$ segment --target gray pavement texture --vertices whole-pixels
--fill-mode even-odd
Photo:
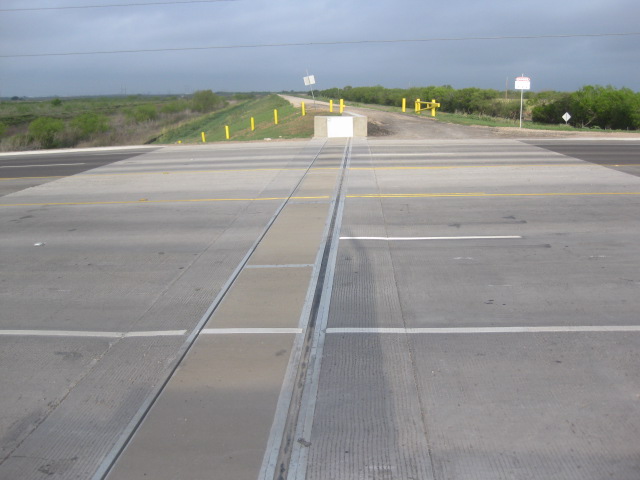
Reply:
[[[453,140],[380,139],[354,140],[342,193],[344,204],[334,262],[328,267],[333,279],[326,329],[319,332],[320,370],[300,402],[311,420],[307,437],[293,440],[302,452],[289,479],[640,480],[640,179],[637,174],[640,141],[478,139],[457,129]],[[6,181],[8,193],[0,198],[0,479],[87,479],[111,466],[108,479],[264,479],[266,459],[283,444],[282,426],[292,412],[290,382],[303,357],[302,339],[310,328],[307,316],[317,279],[346,141],[308,141],[167,147],[124,157],[91,170],[33,185],[20,178]],[[205,326],[181,362],[181,353],[200,322]],[[209,319],[207,311],[231,279],[235,279]],[[160,393],[147,413],[145,406],[154,393]]]

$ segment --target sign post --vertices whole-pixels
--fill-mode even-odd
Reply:
[[[528,77],[521,76],[516,78],[515,83],[515,89],[521,91],[520,115],[520,128],[522,128],[523,104],[523,94],[524,90],[530,90],[530,78]]]
[[[314,107],[315,105],[315,98],[313,90],[313,86],[316,82],[315,81],[315,76],[313,75],[309,75],[307,70],[307,76],[303,77],[303,78],[305,85],[310,87],[312,96],[314,103]]]
[[[571,118],[571,116],[567,111],[562,117],[565,121],[566,124],[568,124],[568,122]]]

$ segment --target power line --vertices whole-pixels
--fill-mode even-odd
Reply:
[[[614,37],[637,36],[640,32],[628,32],[626,33],[573,34],[540,35],[512,36],[468,37],[445,37],[437,38],[381,40],[366,40],[319,42],[284,43],[266,44],[225,45],[213,46],[168,48],[100,51],[45,53],[21,54],[0,55],[0,58],[14,58],[37,57],[94,55],[133,53],[149,53],[225,49],[279,48],[286,47],[313,46],[353,45],[368,44],[382,44],[405,43],[465,41],[512,40],[535,39],[584,38],[603,37]]]
[[[82,9],[104,8],[119,7],[150,6],[164,5],[187,4],[206,3],[229,2],[238,0],[187,0],[183,1],[156,2],[142,3],[111,4],[99,5],[66,6],[54,7],[42,7],[24,8],[0,9],[1,12],[39,11],[50,10]]]

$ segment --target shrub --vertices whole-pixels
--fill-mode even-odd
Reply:
[[[158,114],[156,106],[147,104],[138,106],[134,109],[126,111],[126,114],[128,117],[139,123],[156,119]]]
[[[34,139],[40,143],[43,148],[53,148],[58,145],[58,136],[64,129],[64,123],[62,120],[46,117],[40,117],[30,123],[28,129],[29,133]]]
[[[201,91],[197,91],[193,94],[192,101],[192,106],[193,110],[204,113],[212,111],[223,106],[225,101],[219,96],[214,93],[210,90],[203,90]]]
[[[93,113],[84,113],[75,118],[70,122],[71,126],[77,133],[80,138],[85,138],[98,133],[106,132],[109,128],[109,119],[104,115]]]
[[[166,114],[178,113],[189,109],[189,105],[186,101],[180,100],[176,100],[178,101],[174,101],[164,104],[161,108],[161,113]]]

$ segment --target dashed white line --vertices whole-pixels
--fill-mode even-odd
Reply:
[[[54,330],[0,330],[0,336],[33,336],[42,337],[46,336],[61,337],[77,337],[112,338],[147,337],[170,336],[182,336],[186,334],[186,330],[149,331],[125,332],[91,331],[76,331]]]
[[[467,334],[494,333],[554,333],[577,332],[591,332],[595,333],[608,332],[640,332],[640,325],[630,325],[626,326],[544,326],[532,327],[528,326],[516,327],[465,327],[449,328],[447,327],[439,328],[345,328],[339,327],[327,328],[326,334],[348,334],[352,333],[363,334]]]
[[[44,167],[65,166],[71,166],[84,165],[87,163],[62,163],[60,164],[54,164],[32,165],[10,165],[0,166],[0,168],[19,168],[40,167]]]

